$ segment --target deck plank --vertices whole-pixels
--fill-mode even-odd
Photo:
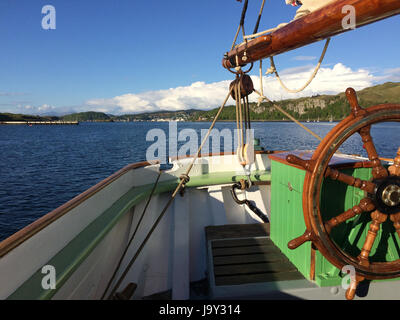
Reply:
[[[206,233],[206,237],[208,241],[217,239],[240,238],[262,237],[269,236],[269,223],[258,223],[254,224],[241,224],[229,225],[213,226],[209,226],[205,228]]]
[[[224,240],[212,241],[212,248],[223,248],[236,247],[247,246],[268,245],[272,245],[272,241],[268,238],[264,237],[262,238],[248,238],[244,239]]]
[[[210,244],[210,256],[212,263],[214,282],[216,286],[222,286],[237,285],[249,283],[260,283],[306,279],[296,268],[272,241],[269,237],[269,224],[250,224],[248,225],[230,225],[206,227],[206,237]]]
[[[232,265],[218,266],[214,266],[214,272],[215,276],[232,275],[248,274],[265,273],[276,273],[283,272],[296,271],[296,268],[291,264],[285,263],[287,262],[282,260],[276,262],[258,263],[248,264]]]
[[[282,259],[282,255],[279,251],[275,253],[271,252],[267,254],[251,254],[245,255],[223,256],[218,256],[213,258],[214,266],[227,265],[240,264],[253,263],[274,262],[279,261]]]
[[[274,282],[278,281],[299,280],[305,278],[297,271],[290,271],[292,272],[272,273],[252,274],[228,276],[221,276],[215,278],[215,283],[217,286],[230,285],[237,285],[251,283]]]
[[[262,245],[260,246],[252,246],[238,247],[218,248],[214,248],[213,251],[213,257],[220,256],[243,255],[252,254],[274,253],[277,253],[281,251],[276,247],[272,245]]]

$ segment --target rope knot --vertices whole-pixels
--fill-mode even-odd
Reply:
[[[268,100],[264,95],[260,95],[257,99],[258,100],[257,105],[259,108],[261,104],[264,100]]]
[[[267,75],[272,74],[276,72],[276,68],[273,66],[272,66],[268,69],[267,70],[265,74]]]
[[[180,180],[183,180],[184,184],[188,183],[190,181],[190,177],[186,174],[185,173],[180,175]]]

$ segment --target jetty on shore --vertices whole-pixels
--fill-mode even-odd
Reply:
[[[54,121],[0,121],[0,124],[11,125],[77,125],[80,123],[77,121],[65,121],[58,120]]]

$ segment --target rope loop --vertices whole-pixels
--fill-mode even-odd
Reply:
[[[241,67],[240,66],[239,70],[232,70],[232,68],[227,68],[230,72],[236,75],[246,74],[250,72],[252,69],[254,64],[252,61],[249,68],[247,71],[243,71]]]
[[[271,55],[270,59],[271,67],[267,70],[266,74],[275,74],[275,75],[278,80],[280,84],[287,92],[292,93],[298,93],[302,91],[313,81],[317,74],[320,68],[324,58],[330,42],[330,38],[328,38],[325,44],[319,60],[318,63],[310,77],[307,81],[301,88],[297,89],[291,89],[286,86],[283,82],[279,75],[274,62],[274,59]]]
[[[182,180],[184,184],[188,183],[190,180],[190,178],[188,174],[184,173],[182,174],[181,174],[179,178],[180,178],[181,182]]]

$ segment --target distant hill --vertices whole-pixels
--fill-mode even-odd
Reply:
[[[81,122],[88,121],[112,121],[112,118],[108,115],[104,113],[100,112],[89,111],[87,112],[75,113],[67,115],[60,117],[61,120],[68,121],[77,121]]]
[[[341,120],[350,114],[350,107],[344,93],[334,95],[320,95],[295,99],[289,99],[276,102],[281,107],[297,119],[305,121],[308,120],[317,120],[326,121],[332,118],[335,120]],[[387,83],[363,89],[357,92],[359,103],[364,108],[383,103],[400,103],[400,83],[388,82]],[[273,107],[271,103],[263,103],[259,106],[255,103],[250,103],[251,120],[261,120],[265,121],[272,120],[287,120],[282,114]],[[199,111],[193,114],[190,120],[198,120],[209,121],[213,119],[216,114],[218,109],[217,108],[209,111]],[[220,115],[219,120],[235,120],[235,106],[227,106]]]
[[[5,113],[0,113],[0,121],[41,121],[58,120],[58,117],[52,116],[38,116],[21,114]]]
[[[190,119],[200,111],[195,109],[189,109],[191,110],[169,111],[163,111],[151,112],[136,114],[127,114],[118,116],[114,116],[111,118],[115,121],[147,121],[164,119],[167,120],[177,120],[186,121]]]
[[[388,82],[383,84],[363,89],[357,93],[359,99],[366,107],[378,104],[387,103],[400,103],[400,82]],[[345,93],[340,93],[339,96],[341,97],[345,97]]]

